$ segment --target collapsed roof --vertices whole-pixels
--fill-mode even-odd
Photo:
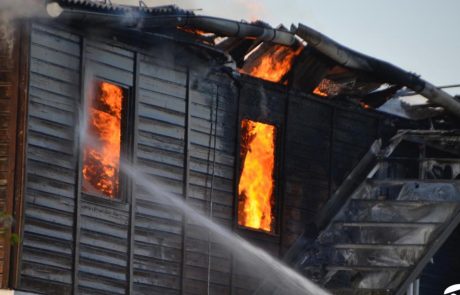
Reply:
[[[386,62],[365,55],[347,48],[322,34],[302,24],[287,29],[281,25],[276,29],[261,21],[249,23],[198,15],[192,11],[181,9],[175,6],[147,7],[141,0],[139,6],[114,5],[108,0],[103,1],[77,0],[53,0],[47,4],[48,15],[63,21],[82,22],[89,26],[140,31],[144,33],[161,33],[165,35],[171,35],[225,54],[231,58],[238,72],[276,83],[287,85],[292,88],[327,99],[341,99],[360,105],[365,108],[377,109],[383,106],[382,110],[413,119],[422,119],[442,116],[448,113],[460,116],[460,101],[456,98],[416,75]],[[428,99],[427,103],[412,105],[396,100],[406,87]]]

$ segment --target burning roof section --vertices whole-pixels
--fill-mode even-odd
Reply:
[[[446,110],[460,116],[460,104],[458,100],[415,75],[390,64],[356,52],[301,24],[297,27],[293,26],[290,30],[282,26],[275,29],[260,21],[249,23],[196,15],[193,11],[181,9],[175,6],[148,7],[141,1],[138,7],[133,6],[113,5],[109,1],[69,0],[55,0],[47,5],[48,14],[63,21],[79,22],[88,25],[123,30],[133,30],[154,35],[159,34],[190,44],[203,46],[212,51],[231,58],[234,63],[236,72],[286,86],[295,90],[311,94],[319,98],[349,103],[368,109],[378,109],[392,98],[397,97],[400,89],[407,87],[427,98],[430,102],[425,106],[417,105],[418,112],[422,108],[423,118],[439,116]],[[410,107],[406,103],[404,115],[410,118]]]

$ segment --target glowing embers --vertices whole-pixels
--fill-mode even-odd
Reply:
[[[86,141],[83,152],[83,192],[106,196],[112,198],[118,198],[119,182],[119,172],[121,137],[121,126],[123,99],[123,88],[107,82],[98,82],[97,87],[96,94],[90,103],[88,110]]]
[[[245,227],[261,230],[268,232],[274,232],[275,219],[273,214],[275,205],[274,194],[275,141],[276,131],[275,126],[271,125],[244,119],[241,126],[242,131],[241,150],[242,167],[238,189],[238,224]]]
[[[288,73],[292,66],[293,60],[295,56],[299,55],[303,48],[301,46],[296,50],[286,46],[279,45],[275,45],[266,53],[262,57],[258,58],[254,64],[251,63],[251,66],[244,66],[240,71],[244,73],[259,78],[273,82],[280,82],[284,76]]]
[[[313,94],[315,94],[319,96],[326,97],[338,95],[342,89],[341,85],[331,80],[324,78],[314,90],[313,89]]]

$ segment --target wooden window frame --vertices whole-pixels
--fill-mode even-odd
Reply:
[[[85,98],[83,104],[83,112],[86,116],[82,116],[86,121],[90,104],[98,93],[101,82],[106,82],[119,87],[122,89],[123,95],[121,122],[120,159],[119,162],[132,162],[134,131],[134,99],[132,87],[118,83],[104,77],[96,76],[90,81],[89,89],[91,89],[91,93],[85,93]],[[125,174],[120,170],[118,176],[119,180],[117,196],[111,198],[101,193],[97,193],[85,192],[83,188],[83,164],[85,144],[83,140],[80,140],[80,147],[79,156],[80,162],[78,174],[81,180],[78,185],[82,196],[86,199],[97,202],[102,202],[125,204],[129,202],[130,198],[129,194],[131,185],[131,182]]]
[[[237,172],[235,185],[234,218],[234,224],[236,231],[246,236],[251,236],[271,239],[280,237],[281,212],[280,199],[281,194],[280,189],[280,154],[282,135],[282,130],[280,125],[272,121],[256,118],[252,118],[249,116],[242,116],[238,121],[238,127],[237,156],[236,154],[237,162],[236,168]],[[274,159],[273,178],[274,186],[273,190],[274,206],[272,210],[275,220],[273,224],[273,228],[271,232],[252,228],[241,225],[238,222],[238,218],[239,194],[238,190],[242,169],[241,147],[242,125],[243,120],[249,120],[255,122],[271,125],[275,127],[274,148]]]

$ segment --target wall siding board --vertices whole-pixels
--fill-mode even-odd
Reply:
[[[79,288],[88,289],[117,294],[125,293],[127,286],[128,248],[128,235],[129,221],[128,205],[124,199],[112,201],[100,196],[91,196],[82,192],[80,210],[80,237],[79,270],[78,278],[79,282]],[[130,100],[135,99],[129,95],[130,86],[133,86],[134,53],[130,51],[98,41],[87,40],[85,49],[86,67],[86,92],[91,88],[93,79],[107,81],[118,84],[128,89],[128,96],[124,98]],[[106,263],[112,260],[114,254],[118,260],[116,264]]]
[[[26,173],[27,179],[25,193],[25,216],[20,287],[26,290],[48,292],[54,285],[56,294],[69,294],[72,281],[71,264],[72,260],[73,224],[75,177],[74,129],[76,116],[74,104],[77,98],[79,83],[78,77],[80,48],[79,37],[60,30],[34,25],[31,32],[30,97],[29,103]],[[62,60],[63,66],[57,65],[56,60]],[[47,280],[46,285],[38,281]]]
[[[137,103],[139,109],[137,149],[137,156],[136,163],[141,171],[155,178],[163,184],[163,190],[182,198],[184,154],[185,118],[185,72],[175,69],[167,69],[159,65],[155,58],[140,54],[139,73],[139,99]],[[134,240],[133,283],[134,294],[150,294],[154,293],[178,294],[180,290],[181,274],[180,267],[182,259],[181,251],[182,223],[182,216],[177,211],[160,210],[172,207],[168,201],[147,192],[143,188],[136,189],[135,226]]]
[[[191,72],[192,88],[190,92],[191,106],[190,163],[190,183],[187,203],[199,212],[211,217],[215,222],[217,217],[229,220],[233,220],[233,212],[231,207],[227,210],[222,210],[222,203],[232,204],[233,200],[234,153],[235,143],[231,129],[237,127],[233,124],[236,120],[236,96],[225,97],[224,94],[229,94],[227,89],[219,86],[220,83],[225,84],[227,80],[221,77],[214,77],[218,83],[203,79]],[[216,237],[208,232],[210,231],[189,219],[185,225],[184,288],[184,294],[206,294],[209,288],[210,294],[229,294],[231,273],[230,253],[220,244],[216,244]],[[232,222],[227,222],[224,227],[231,228]],[[227,160],[226,165],[221,163]],[[223,260],[228,262],[222,265]]]
[[[40,102],[44,103],[48,105],[52,105],[54,108],[70,112],[74,111],[74,103],[71,98],[66,98],[57,94],[54,94],[44,89],[40,89],[30,85],[30,88],[33,88],[33,92],[29,96],[30,101],[41,103]]]

